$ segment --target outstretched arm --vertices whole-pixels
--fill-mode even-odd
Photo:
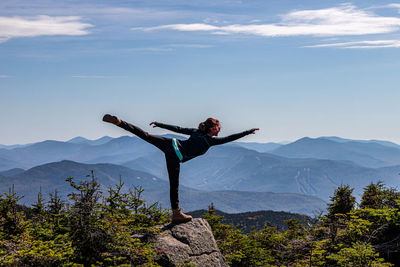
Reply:
[[[177,126],[165,124],[157,122],[151,122],[150,125],[153,125],[153,128],[156,127],[164,128],[165,129],[179,133],[190,135],[194,132],[198,130],[194,128],[184,128]]]
[[[259,128],[254,128],[243,132],[223,137],[217,138],[219,137],[214,137],[213,136],[211,145],[218,145],[233,141],[234,141],[249,134],[254,134],[256,133],[254,132],[259,130]]]

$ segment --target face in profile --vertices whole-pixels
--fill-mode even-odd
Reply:
[[[217,125],[213,126],[213,127],[209,129],[209,134],[212,136],[218,136],[219,130],[220,132],[220,126],[218,125]]]

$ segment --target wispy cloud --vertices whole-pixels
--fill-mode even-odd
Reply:
[[[216,31],[223,27],[221,27],[205,24],[198,23],[196,24],[176,24],[164,25],[153,27],[141,27],[131,28],[132,30],[136,30],[151,31],[158,30],[171,29],[181,31]]]
[[[342,42],[337,43],[321,44],[308,46],[304,46],[307,47],[311,48],[324,47],[333,47],[345,49],[366,49],[387,48],[400,48],[400,40],[374,40],[370,41],[364,41]]]
[[[6,41],[10,39],[10,38],[0,36],[0,43],[6,42]]]
[[[135,51],[154,52],[168,52],[176,50],[179,48],[185,48],[192,49],[190,48],[197,49],[201,49],[214,47],[215,46],[204,44],[194,44],[186,43],[188,44],[182,43],[180,44],[171,44],[159,46],[147,47],[142,47],[130,48],[129,51]]]
[[[165,52],[172,51],[173,49],[169,47],[138,47],[129,49],[131,51],[136,51],[153,52]]]
[[[213,47],[212,45],[200,44],[170,44],[169,47],[178,48],[209,48]]]
[[[113,76],[97,75],[73,75],[72,78],[87,79],[105,79],[121,77],[122,76]]]
[[[209,32],[215,34],[246,34],[269,37],[284,36],[299,36],[303,35],[316,36],[337,36],[356,35],[379,34],[398,31],[400,28],[400,17],[390,17],[380,16],[368,11],[359,9],[351,4],[345,4],[337,7],[314,10],[306,10],[294,11],[281,16],[281,20],[275,23],[269,24],[250,24],[246,25],[240,24],[236,24],[220,26],[203,23],[185,24],[172,24],[149,27],[132,28],[132,30],[152,31],[161,30],[172,30],[190,32],[200,31],[201,32]]]
[[[388,4],[387,7],[392,8],[396,8],[400,9],[400,4],[396,3],[391,3],[393,4]]]
[[[9,78],[11,77],[7,75],[0,75],[0,79],[4,79]]]
[[[58,16],[54,17],[42,15],[31,18],[17,17],[0,17],[0,42],[4,42],[12,38],[21,37],[33,37],[47,35],[69,35],[76,36],[89,34],[88,28],[93,27],[93,25],[82,22],[82,18],[77,16]]]

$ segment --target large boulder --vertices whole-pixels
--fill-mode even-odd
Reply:
[[[205,219],[195,218],[189,222],[181,224],[169,224],[162,227],[162,232],[155,237],[155,244],[160,258],[159,263],[163,266],[178,266],[187,263],[191,263],[197,266],[205,267],[208,266],[228,266],[223,256],[219,250],[216,243],[209,224]]]

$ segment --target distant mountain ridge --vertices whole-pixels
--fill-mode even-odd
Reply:
[[[0,149],[12,149],[16,148],[25,147],[30,145],[32,144],[22,144],[8,145],[4,145],[0,144]]]
[[[359,188],[354,193],[359,193],[364,186],[371,182],[382,180],[389,186],[397,186],[399,182],[399,166],[396,165],[400,150],[391,146],[385,146],[374,142],[358,142],[336,137],[303,138],[286,145],[280,145],[270,153],[261,153],[254,150],[243,148],[243,143],[237,142],[211,148],[205,156],[201,156],[182,165],[181,172],[181,184],[199,190],[233,190],[263,192],[288,192],[312,195],[327,200],[335,188],[341,184],[348,184]],[[33,144],[27,147],[8,150],[0,148],[0,171],[7,171],[14,168],[21,168],[25,169],[55,161],[70,160],[87,164],[108,163],[122,165],[129,168],[151,174],[164,180],[168,181],[163,154],[154,147],[135,137],[124,136],[117,138],[104,137],[97,140],[109,141],[105,143],[90,144],[80,137],[64,142],[50,140]],[[169,137],[183,138],[182,136],[165,135]],[[251,142],[250,146],[258,145]],[[391,166],[383,168],[378,166]]]
[[[332,141],[344,143],[348,142],[352,142],[369,143],[375,143],[389,147],[400,148],[400,145],[390,141],[374,140],[376,139],[366,140],[357,140],[347,139],[339,137],[331,136],[326,136],[322,137],[319,137],[319,139],[325,139],[332,140]]]
[[[244,233],[248,233],[254,230],[257,231],[263,229],[265,225],[276,227],[278,230],[283,231],[287,230],[288,228],[286,221],[290,219],[295,219],[305,224],[309,224],[313,223],[313,219],[308,216],[301,214],[292,213],[280,211],[281,212],[268,210],[264,211],[258,211],[238,213],[226,213],[219,210],[215,210],[214,214],[223,218],[223,223],[235,226],[235,228],[240,230]],[[187,213],[196,218],[201,218],[208,210],[197,210]]]
[[[8,177],[6,176],[12,176],[23,172],[26,170],[19,168],[14,168],[6,171],[2,171],[1,170],[0,175]]]
[[[164,208],[169,208],[169,183],[150,174],[140,171],[133,170],[122,166],[111,164],[84,164],[65,160],[63,161],[46,164],[32,168],[24,172],[8,177],[0,176],[0,192],[8,192],[9,187],[13,185],[17,193],[24,196],[21,204],[30,204],[36,201],[40,188],[45,196],[57,189],[64,198],[65,196],[73,190],[65,180],[67,177],[73,177],[78,181],[86,178],[90,171],[94,170],[100,184],[102,184],[104,189],[119,182],[120,176],[128,189],[134,186],[142,186],[145,190],[143,194],[144,198],[150,203],[159,201]],[[321,210],[324,210],[326,206],[325,202],[318,198],[299,194],[287,193],[281,194],[277,193],[265,192],[223,191],[215,191],[215,192],[195,190],[184,186],[180,186],[180,197],[182,205],[187,211],[206,208],[212,201],[222,210],[226,212],[239,212],[261,210],[278,210],[308,214],[312,214]]]
[[[154,153],[157,149],[147,144],[142,140],[134,136],[123,136],[116,138],[105,136],[95,140],[91,140],[81,137],[73,138],[66,142],[50,140],[31,144],[23,145],[8,146],[0,145],[0,171],[16,168],[20,168],[27,169],[42,164],[65,159],[86,163],[95,163],[106,162],[119,164]],[[376,140],[353,140],[336,137],[330,137],[310,138],[306,137],[285,145],[277,143],[256,143],[234,142],[223,146],[237,146],[263,153],[267,152],[285,157],[294,158],[309,158],[338,160],[342,161],[347,160],[362,166],[377,168],[396,165],[400,165],[400,146],[392,142]],[[185,137],[177,135],[163,135],[169,137],[174,137],[180,139]]]
[[[7,159],[6,157],[1,157],[0,155],[0,171],[5,171],[14,168],[18,168],[16,167],[21,166],[21,163]],[[1,152],[1,148],[0,150]]]
[[[20,168],[27,169],[39,165],[52,162],[64,160],[71,160],[84,163],[118,163],[139,157],[148,155],[157,151],[157,148],[149,145],[144,141],[136,137],[124,136],[117,138],[103,137],[99,139],[91,141],[80,137],[64,142],[51,140],[35,143],[25,147],[20,147],[12,149],[0,149],[0,171],[8,170],[14,168]]]
[[[314,138],[304,137],[294,142],[277,148],[270,152],[280,156],[292,158],[312,158],[336,160],[346,160],[351,161],[361,166],[377,168],[391,166],[400,164],[400,147],[396,147],[396,144],[392,143],[394,145],[384,145],[375,141],[363,142],[341,139],[336,137],[334,138]]]
[[[108,136],[104,136],[98,139],[94,140],[90,140],[83,137],[78,136],[78,137],[73,138],[67,141],[68,143],[81,144],[97,145],[101,145],[106,143],[112,140],[113,138]]]
[[[216,147],[207,152],[207,156],[198,157],[194,160],[181,165],[181,183],[187,186],[201,190],[234,190],[264,192],[290,192],[317,196],[327,201],[335,189],[342,184],[348,184],[356,188],[355,194],[360,194],[363,188],[371,182],[382,180],[390,186],[397,186],[399,178],[400,166],[374,169],[360,166],[348,161],[341,161],[314,159],[292,159],[266,153],[261,153],[239,147]],[[150,173],[166,180],[168,179],[162,155],[155,153],[150,157],[143,157],[122,164],[133,169],[137,169]]]
[[[254,150],[258,152],[263,153],[270,152],[282,146],[282,144],[272,142],[266,143],[248,142],[235,142],[231,144],[234,145],[236,145],[247,149]]]
[[[91,170],[95,170],[95,174],[99,182],[106,186],[118,183],[120,175],[124,175],[128,187],[129,186],[141,185],[157,190],[167,187],[168,183],[144,172],[132,170],[126,167],[110,164],[83,164],[66,160],[37,166],[20,173],[2,178],[0,182],[0,191],[5,192],[13,184],[16,192],[24,195],[24,202],[31,203],[36,200],[37,193],[42,189],[43,194],[54,193],[54,189],[64,193],[69,193],[71,189],[65,179],[72,176],[78,180],[87,179],[86,175],[90,174]]]

